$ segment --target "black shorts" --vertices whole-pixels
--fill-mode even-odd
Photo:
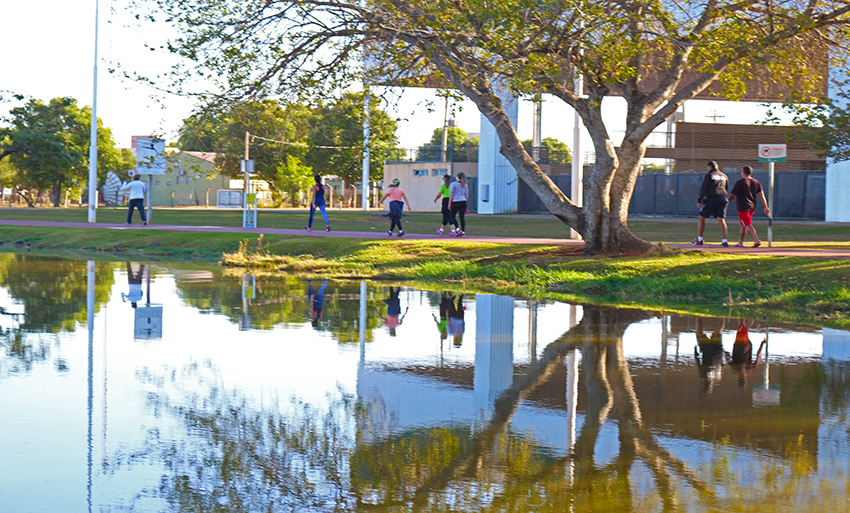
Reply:
[[[712,216],[719,219],[725,219],[726,215],[726,210],[728,203],[727,198],[705,198],[703,202],[701,211],[699,213],[700,216],[707,218]]]

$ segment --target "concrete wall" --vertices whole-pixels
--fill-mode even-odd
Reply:
[[[826,171],[826,197],[825,220],[835,222],[850,222],[850,181],[850,162],[828,163]]]
[[[407,162],[402,163],[385,164],[384,169],[384,190],[394,178],[398,178],[401,186],[411,204],[411,208],[415,211],[426,211],[439,212],[441,208],[441,201],[433,202],[443,181],[442,176],[446,172],[454,176],[459,172],[464,172],[469,178],[477,175],[477,163],[439,162]],[[388,210],[387,202],[385,202],[383,209]]]

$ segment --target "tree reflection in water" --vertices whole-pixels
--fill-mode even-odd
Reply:
[[[34,257],[26,254],[4,253],[0,256],[0,285],[17,305],[0,305],[0,315],[4,316],[5,326],[0,326],[0,354],[6,353],[12,361],[0,362],[0,370],[7,372],[31,371],[34,363],[47,360],[50,356],[51,345],[58,344],[58,338],[44,335],[75,331],[77,327],[86,323],[87,277],[86,262],[39,256]],[[114,283],[114,271],[118,264],[109,262],[97,262],[96,269],[98,279],[95,289],[95,310],[99,311],[109,298],[110,291]],[[57,362],[57,367],[65,371],[63,362]]]
[[[381,424],[387,416],[381,403],[360,403],[340,391],[323,408],[294,401],[265,408],[224,389],[212,369],[196,365],[171,374],[160,386],[181,391],[171,402],[161,393],[154,401],[180,419],[193,435],[185,440],[152,444],[169,470],[158,492],[177,511],[536,511],[735,510],[756,511],[768,506],[842,508],[845,492],[818,495],[831,481],[813,474],[806,444],[789,440],[785,458],[755,456],[741,465],[734,460],[739,449],[720,440],[703,448],[711,454],[707,463],[689,464],[660,443],[658,435],[645,424],[623,348],[623,334],[629,325],[653,317],[645,312],[585,306],[582,321],[545,348],[497,399],[492,418],[483,426],[451,425],[414,429],[381,438],[372,435],[388,431]],[[556,456],[536,442],[532,434],[511,431],[510,421],[525,398],[549,379],[571,351],[581,350],[581,381],[587,395],[585,419],[570,455]],[[603,460],[597,455],[606,421],[615,425],[617,445],[614,456]],[[832,380],[846,389],[846,373],[836,373]],[[149,374],[141,379],[151,382],[161,379]]]

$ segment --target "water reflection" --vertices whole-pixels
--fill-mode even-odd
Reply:
[[[382,301],[386,304],[386,316],[382,315],[380,311],[376,309],[375,312],[382,320],[384,326],[388,328],[389,335],[395,338],[397,328],[403,323],[404,317],[407,313],[409,307],[405,309],[404,313],[401,312],[401,302],[399,296],[402,288],[390,286],[388,292],[388,297]]]
[[[0,408],[7,420],[0,424],[0,495],[9,510],[247,511],[410,510],[468,511],[725,510],[845,508],[850,469],[850,334],[844,331],[731,319],[710,319],[519,299],[504,296],[421,291],[378,284],[277,279],[209,269],[145,268],[146,304],[134,310],[121,303],[136,263],[68,263],[86,276],[87,329],[76,323],[60,333],[21,332],[34,302],[10,287],[24,277],[0,282],[0,328],[5,336],[0,369]],[[125,327],[155,297],[163,310],[161,337],[139,338]],[[27,344],[50,333],[50,352],[13,372],[16,356],[6,335],[15,332]],[[34,271],[32,293],[57,276]],[[68,364],[61,374],[54,363],[62,357]],[[43,481],[52,483],[49,493],[40,493]]]

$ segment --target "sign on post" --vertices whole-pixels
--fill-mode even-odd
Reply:
[[[758,148],[759,154],[759,162],[769,162],[769,174],[768,193],[770,213],[768,215],[768,247],[772,247],[773,229],[773,214],[775,210],[774,184],[775,178],[775,162],[786,162],[787,148],[786,144],[759,144]]]
[[[244,179],[244,193],[243,216],[243,228],[255,228],[257,225],[257,210],[256,193],[250,193],[250,176],[254,171],[254,161],[249,159],[242,159],[240,162],[240,170],[242,171]]]
[[[787,150],[787,145],[783,144],[758,144],[759,162],[786,162]]]
[[[254,160],[248,159],[240,159],[240,171],[244,174],[254,174],[255,167],[254,164]]]
[[[161,175],[166,174],[166,165],[165,140],[153,137],[141,137],[137,139],[136,156],[137,166],[136,164],[136,174]]]

